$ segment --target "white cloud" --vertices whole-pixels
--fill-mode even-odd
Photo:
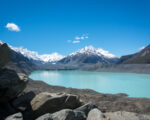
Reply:
[[[80,40],[81,38],[81,40],[88,39],[88,35],[83,34],[82,36],[76,36],[75,38],[76,40]]]
[[[139,49],[142,50],[146,47],[144,46],[143,46]]]
[[[83,40],[88,39],[88,34],[82,34],[81,36],[77,36],[73,39],[75,40],[67,40],[68,43],[74,43],[72,44],[79,43]]]
[[[6,28],[11,31],[14,31],[19,32],[20,30],[20,28],[18,27],[19,26],[13,23],[7,23]]]
[[[75,44],[76,43],[80,43],[80,41],[78,40],[73,41],[71,42]]]
[[[82,35],[80,39],[84,40],[86,38],[83,36]]]
[[[76,36],[75,39],[77,40],[82,39],[80,37]]]

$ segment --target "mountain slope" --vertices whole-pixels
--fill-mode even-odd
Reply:
[[[6,43],[2,43],[1,41],[0,46],[0,56],[2,56],[0,59],[0,61],[2,61],[1,63],[3,64],[3,60],[8,60],[8,63],[3,67],[8,68],[14,70],[18,72],[24,73],[27,74],[36,69],[38,67],[27,58],[22,55],[23,54],[18,53],[11,49],[9,47]]]
[[[7,64],[10,60],[9,50],[7,44],[3,44],[0,40],[0,68],[4,66],[6,65],[4,64]]]
[[[134,54],[121,57],[118,62],[120,64],[150,64],[150,45],[147,46],[147,47],[143,49],[139,52]]]
[[[97,49],[92,46],[88,46],[84,48],[79,50],[78,51],[73,53],[59,61],[59,63],[64,64],[79,64],[77,65],[82,64],[94,64],[99,62],[104,64],[108,64],[116,62],[117,58],[118,57],[116,57],[112,54],[111,54],[107,51],[104,50],[100,48]]]
[[[14,47],[9,45],[10,48],[19,53],[20,53],[32,61],[39,63],[41,62],[42,63],[51,63],[52,61],[52,63],[57,61],[63,58],[64,56],[61,55],[57,53],[47,54],[39,55],[37,52],[28,50],[28,49],[21,47]]]

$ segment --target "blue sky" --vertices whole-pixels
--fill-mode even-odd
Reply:
[[[0,40],[8,43],[14,46],[23,46],[29,50],[38,51],[40,54],[47,53],[57,52],[61,54],[66,55],[81,48],[88,45],[92,45],[97,48],[102,48],[118,56],[129,54],[136,52],[143,46],[150,44],[150,0],[0,0]],[[11,28],[11,26],[5,26],[9,23],[13,23],[17,25],[19,30],[17,31],[7,28]],[[75,37],[89,37],[78,42],[73,43],[71,42],[76,41]]]

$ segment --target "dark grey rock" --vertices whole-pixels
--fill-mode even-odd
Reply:
[[[7,116],[17,113],[18,111],[15,110],[17,109],[14,109],[12,105],[9,103],[5,104],[1,104],[0,107],[0,120],[4,120]]]
[[[0,69],[0,99],[1,97],[0,102],[0,104],[6,103],[10,100],[14,98],[23,91],[26,86],[26,85],[28,81],[28,77],[24,74],[18,73],[18,75],[15,71],[7,69]]]
[[[63,110],[62,110],[53,114],[52,115],[53,120],[86,120],[86,117],[84,113],[79,111],[74,111],[69,109],[65,109]]]
[[[17,113],[12,115],[11,115],[6,118],[5,120],[23,120],[23,118],[22,113]]]
[[[36,119],[37,120],[86,120],[86,117],[84,113],[80,111],[74,111],[70,109],[63,109],[63,110],[56,112],[52,114],[48,113]]]
[[[12,105],[13,105],[15,109],[17,109],[23,112],[24,111],[29,111],[30,112],[31,111],[31,107],[30,102],[35,96],[35,93],[31,91],[30,92],[24,93],[23,93],[15,99],[12,101]]]
[[[10,61],[9,49],[7,45],[8,44],[3,43],[5,44],[0,44],[0,69],[2,67]]]
[[[76,111],[80,111],[84,112],[86,116],[88,115],[89,111],[90,111],[95,108],[97,108],[97,106],[95,104],[90,103],[86,104],[74,110]]]

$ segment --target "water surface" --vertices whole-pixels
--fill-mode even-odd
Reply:
[[[85,71],[69,70],[65,70],[57,71],[53,70],[47,71],[48,70],[44,70],[40,71],[34,71],[29,77],[34,80],[41,80],[51,85],[55,85],[67,87],[77,88],[81,88],[81,89],[85,88],[92,89],[99,92],[104,93],[110,93],[114,94],[119,93],[125,93],[129,95],[131,97],[149,97],[150,99],[150,74],[145,74],[125,73],[120,73],[100,72],[89,72]]]

